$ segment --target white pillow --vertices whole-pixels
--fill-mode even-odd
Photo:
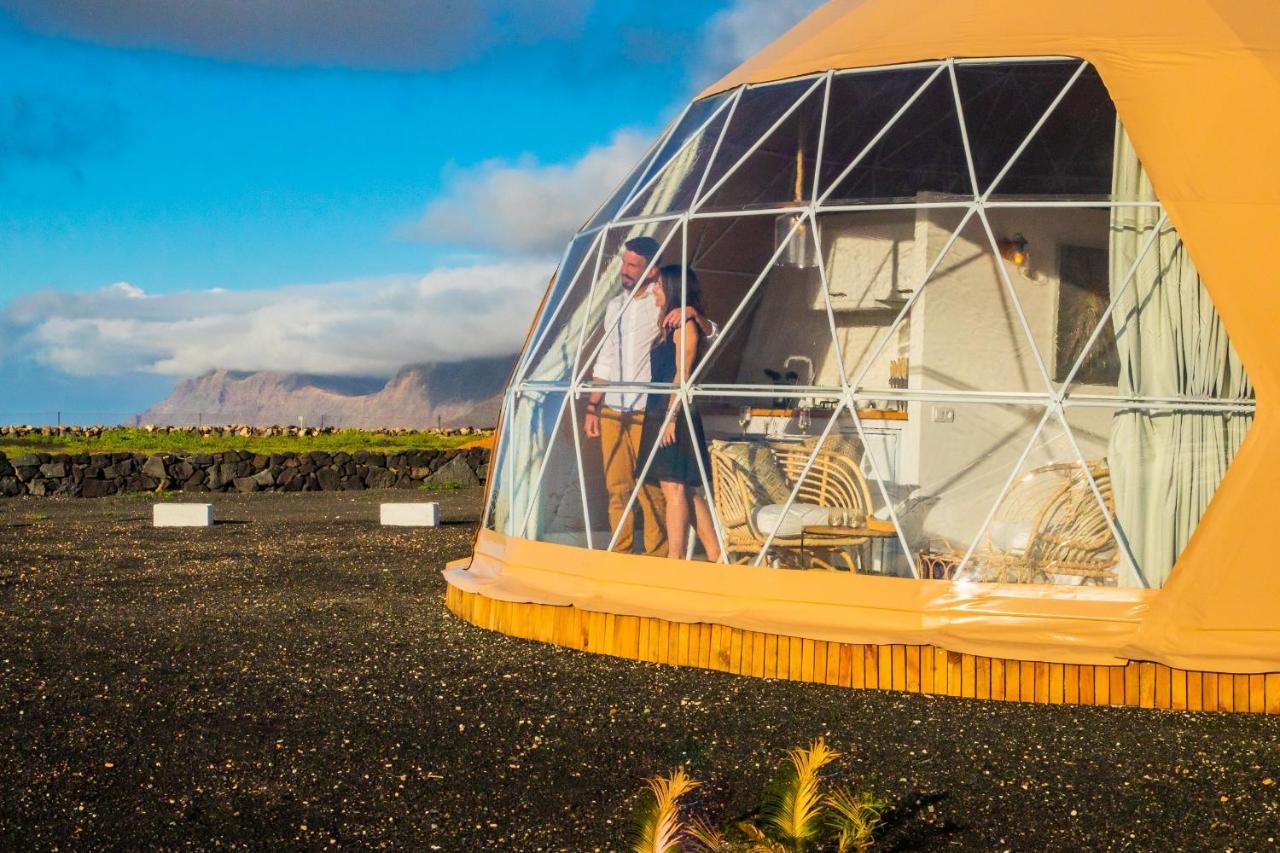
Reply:
[[[1021,552],[1025,550],[1031,537],[1032,530],[1030,521],[992,521],[988,531],[988,537],[992,547],[996,550],[1006,552]]]
[[[755,524],[764,536],[773,535],[787,537],[800,535],[804,527],[829,525],[831,521],[831,507],[796,502],[784,514],[785,504],[770,504],[758,507],[754,514]]]

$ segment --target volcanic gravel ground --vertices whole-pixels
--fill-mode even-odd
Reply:
[[[397,493],[214,495],[220,525],[206,530],[152,530],[149,498],[0,500],[0,845],[8,849],[363,848],[470,850],[617,849],[643,778],[683,763],[705,784],[691,805],[727,819],[747,813],[784,749],[822,735],[845,754],[832,776],[880,792],[893,804],[877,850],[1262,849],[1279,835],[1280,718],[1033,706],[853,691],[613,660],[504,637],[463,624],[443,608],[442,563],[467,552],[479,504],[478,491],[440,494],[446,526],[436,530],[384,530],[376,525],[377,503]]]

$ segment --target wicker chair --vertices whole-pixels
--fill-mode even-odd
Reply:
[[[868,542],[867,525],[883,526],[887,533],[893,533],[893,527],[870,517],[871,503],[867,483],[853,452],[846,445],[819,451],[795,498],[796,503],[814,504],[833,509],[833,525],[816,534],[776,535],[770,547],[776,564],[799,567],[805,563],[827,569],[841,568],[856,572],[858,561],[853,553]],[[762,501],[751,474],[713,442],[711,452],[713,491],[730,559],[738,563],[750,563],[758,556],[768,537],[756,524],[755,511]],[[793,489],[813,452],[813,443],[763,441],[789,485]]]
[[[1058,463],[1035,468],[1006,494],[974,551],[965,575],[978,581],[1017,583],[1052,583],[1054,576],[1078,577],[1103,585],[1114,584],[1119,553],[1107,519],[1079,463]],[[963,558],[964,550],[946,546],[939,550],[920,555],[925,577],[952,577]],[[1110,513],[1114,512],[1109,470],[1105,460],[1094,460],[1085,464]],[[1016,538],[1026,540],[1015,544],[998,541],[1009,536],[1009,531],[1018,531]]]

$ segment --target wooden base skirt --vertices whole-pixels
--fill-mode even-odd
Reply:
[[[447,609],[473,625],[513,636],[595,653],[659,664],[696,667],[748,676],[785,679],[861,689],[890,690],[981,699],[1049,704],[1128,706],[1193,711],[1225,711],[1280,714],[1280,673],[1245,675],[1181,670],[1150,662],[1132,662],[1124,666],[1092,666],[992,658],[952,652],[932,646],[846,644],[747,631],[716,624],[673,622],[657,618],[618,615],[563,606],[505,602],[448,586]]]

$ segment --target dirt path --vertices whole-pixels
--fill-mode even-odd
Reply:
[[[0,848],[393,848],[457,850],[617,849],[628,808],[644,777],[684,761],[707,785],[699,804],[729,817],[748,810],[783,749],[821,735],[847,754],[838,776],[865,781],[894,803],[881,849],[1265,849],[1280,834],[1280,718],[1036,707],[850,691],[624,662],[513,640],[463,625],[444,610],[438,567],[468,550],[480,495],[469,491],[442,494],[446,527],[432,531],[384,531],[376,525],[378,503],[405,493],[214,495],[221,524],[208,531],[151,530],[149,500],[136,497],[97,500],[17,499],[0,502]]]

